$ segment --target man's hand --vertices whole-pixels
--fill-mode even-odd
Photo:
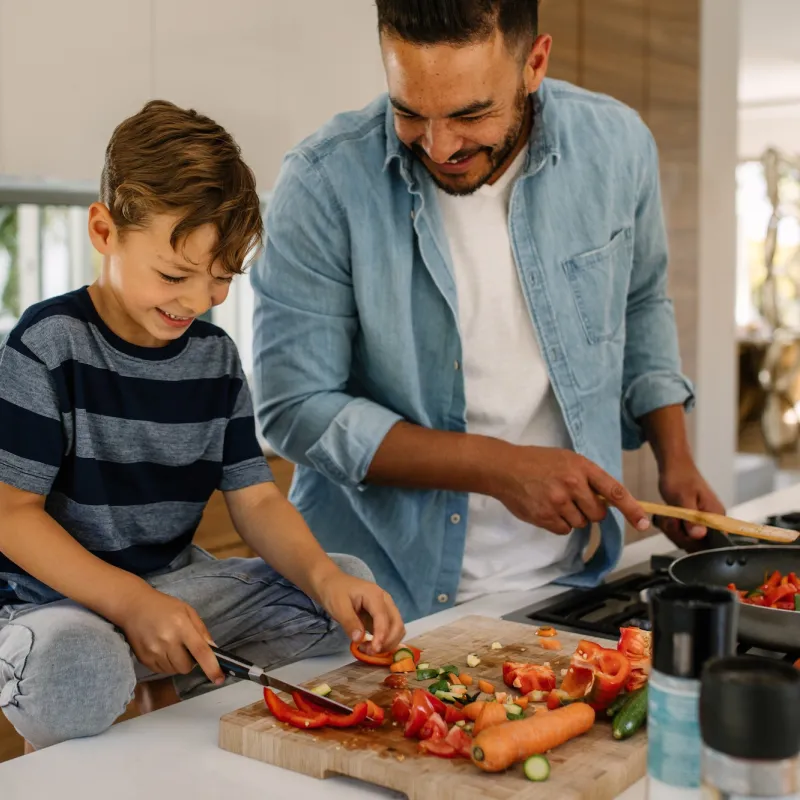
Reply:
[[[167,675],[188,674],[198,663],[209,680],[218,685],[223,682],[224,677],[217,660],[209,645],[213,641],[200,617],[192,607],[182,601],[147,586],[127,606],[123,616],[117,623],[122,629],[137,659],[154,673]]]
[[[391,651],[397,648],[405,634],[405,627],[400,614],[391,596],[378,585],[349,575],[338,569],[324,577],[315,588],[315,592],[320,602],[333,619],[339,623],[352,641],[357,642],[364,638],[365,628],[362,617],[371,618],[373,638],[368,647],[374,653]]]
[[[630,524],[643,532],[650,527],[649,519],[637,502],[621,484],[591,461],[571,451],[551,448],[509,446],[505,458],[496,464],[500,475],[492,494],[516,516],[522,520],[556,534],[563,535],[604,519],[608,510],[598,495],[621,511]]]
[[[702,476],[692,461],[666,470],[660,476],[659,487],[661,495],[667,504],[684,508],[700,510],[724,515],[726,511],[722,503]],[[708,532],[706,528],[692,523],[658,517],[653,519],[655,523],[676,545],[690,553],[704,548],[702,541]]]

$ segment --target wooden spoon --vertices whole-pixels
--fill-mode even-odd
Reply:
[[[644,511],[648,514],[678,519],[727,533],[760,540],[790,544],[794,543],[800,534],[798,531],[738,520],[723,515],[641,501],[637,501]]]

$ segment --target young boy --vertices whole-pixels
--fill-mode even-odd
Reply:
[[[118,126],[107,149],[99,202],[89,208],[89,236],[103,258],[102,273],[94,285],[30,307],[0,348],[0,707],[17,730],[36,748],[105,731],[126,708],[137,680],[172,675],[178,696],[184,698],[224,681],[209,641],[271,668],[298,658],[333,651],[363,638],[362,616],[372,617],[374,651],[397,646],[405,630],[392,598],[372,582],[368,567],[353,557],[325,555],[300,516],[276,488],[256,438],[251,400],[234,343],[222,330],[196,318],[225,300],[232,279],[261,240],[262,226],[254,178],[229,133],[207,118],[158,100]],[[216,560],[190,543],[213,490],[222,489],[236,530],[260,558]]]

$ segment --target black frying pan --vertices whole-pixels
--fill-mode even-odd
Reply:
[[[755,589],[763,583],[765,574],[778,570],[783,574],[794,572],[800,574],[800,546],[770,545],[718,546],[720,542],[727,544],[724,536],[709,531],[709,549],[683,556],[674,561],[669,568],[669,574],[674,581],[684,584],[702,584],[725,587],[732,582],[740,589]],[[800,611],[765,608],[742,603],[740,609],[738,627],[739,638],[748,644],[785,652],[800,651]]]

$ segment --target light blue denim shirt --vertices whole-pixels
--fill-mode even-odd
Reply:
[[[424,167],[396,137],[390,104],[384,95],[363,110],[339,115],[287,154],[267,212],[267,243],[251,272],[256,299],[254,357],[256,410],[265,438],[278,453],[298,464],[290,497],[326,550],[361,556],[408,620],[445,608],[457,595],[468,517],[468,495],[443,491],[411,491],[364,484],[368,468],[387,431],[400,419],[438,430],[466,431],[465,396],[455,282],[433,182]],[[658,156],[652,135],[635,111],[610,98],[548,79],[534,96],[535,120],[526,164],[511,193],[509,227],[518,273],[557,398],[575,450],[621,479],[623,448],[638,449],[644,440],[637,419],[667,404],[693,404],[693,388],[681,372],[673,307],[667,295],[667,247],[660,195]],[[616,510],[602,523],[602,545],[586,565],[582,556],[590,531],[574,531],[567,560],[560,565],[565,584],[595,586],[616,565],[623,546],[623,522]]]

